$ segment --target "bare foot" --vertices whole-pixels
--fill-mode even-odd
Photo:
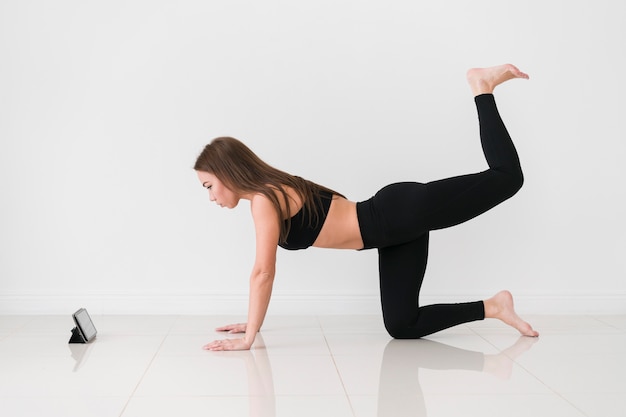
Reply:
[[[482,94],[492,94],[496,86],[511,79],[516,78],[529,79],[528,75],[522,72],[516,67],[510,64],[505,64],[503,65],[485,68],[473,68],[467,71],[467,79],[471,89],[475,96]]]
[[[530,324],[522,320],[516,313],[514,309],[513,297],[509,291],[501,291],[491,298],[484,301],[486,318],[496,318],[518,330],[522,335],[527,336],[536,337],[540,334],[534,330],[532,328]]]

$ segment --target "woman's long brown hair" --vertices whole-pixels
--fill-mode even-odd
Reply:
[[[343,196],[332,190],[309,181],[274,168],[263,161],[243,143],[233,137],[218,137],[206,146],[198,157],[194,166],[194,170],[207,172],[213,174],[231,190],[241,193],[258,193],[267,197],[275,207],[280,225],[280,242],[285,243],[291,227],[291,217],[296,213],[291,213],[286,187],[293,188],[303,203],[304,217],[309,219],[309,226],[314,227],[319,223],[322,214],[315,203],[321,199],[321,193]],[[285,203],[285,210],[281,206],[277,193],[281,194]]]

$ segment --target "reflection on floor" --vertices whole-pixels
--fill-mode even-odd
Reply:
[[[442,416],[618,416],[626,409],[626,316],[544,316],[526,317],[541,334],[539,338],[518,337],[515,332],[495,321],[484,321],[456,327],[421,340],[390,340],[378,316],[333,316],[269,317],[251,352],[206,352],[200,347],[215,338],[228,337],[211,331],[219,325],[241,321],[244,317],[186,316],[93,316],[99,334],[93,344],[69,345],[72,316],[0,316],[0,409],[5,416],[85,417],[94,416],[242,416],[310,416],[349,417]]]

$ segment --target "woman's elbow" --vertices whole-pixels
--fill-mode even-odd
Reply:
[[[251,280],[253,280],[259,282],[271,282],[274,280],[275,272],[274,268],[255,268],[252,273],[251,276]]]

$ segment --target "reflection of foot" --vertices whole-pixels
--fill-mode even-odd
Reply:
[[[483,372],[486,372],[500,379],[505,380],[511,378],[514,361],[502,353],[494,355],[484,355],[484,363]]]
[[[488,300],[485,300],[485,317],[492,318],[496,318],[518,330],[522,335],[527,336],[536,337],[540,334],[532,329],[531,325],[520,318],[516,313],[514,309],[513,297],[509,291],[501,291]]]
[[[503,65],[485,68],[473,68],[467,71],[467,79],[471,89],[475,96],[481,94],[490,94],[494,92],[495,87],[504,82],[514,78],[518,78],[529,79],[528,75],[522,72],[516,67],[510,64]]]
[[[519,337],[517,341],[513,345],[501,352],[513,360],[517,359],[522,354],[530,349],[539,339],[535,337]]]
[[[501,379],[509,379],[511,375],[514,361],[516,359],[522,354],[530,349],[534,343],[538,342],[538,338],[525,337],[521,336],[513,345],[496,355],[485,355],[484,360],[484,371],[489,373]]]

